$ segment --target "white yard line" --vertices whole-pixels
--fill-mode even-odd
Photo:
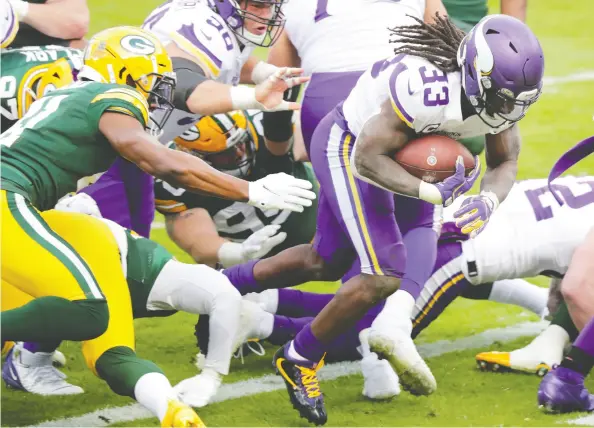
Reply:
[[[579,418],[567,421],[566,423],[578,425],[593,426],[594,426],[594,414],[589,415],[585,416]]]
[[[420,344],[418,348],[423,357],[433,357],[452,352],[488,346],[496,342],[510,341],[523,336],[536,335],[549,323],[545,321],[539,322],[526,322],[503,328],[491,329],[475,335],[455,340],[444,340],[426,344]],[[139,404],[133,404],[125,406],[94,411],[81,416],[45,422],[36,427],[105,427],[111,424],[152,417],[151,413]],[[220,402],[252,395],[283,389],[284,384],[280,377],[273,375],[266,375],[258,378],[222,385],[213,402]],[[358,362],[328,364],[320,372],[320,379],[327,381],[341,377],[360,373],[360,366]]]

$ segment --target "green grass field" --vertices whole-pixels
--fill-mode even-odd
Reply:
[[[536,391],[539,381],[535,376],[481,373],[475,368],[474,355],[484,348],[447,354],[427,360],[439,383],[438,391],[430,397],[418,398],[405,393],[390,402],[374,403],[362,399],[362,376],[354,375],[322,383],[332,426],[556,426],[574,417],[544,414],[536,407]],[[572,145],[593,133],[594,97],[594,82],[568,79],[563,83],[547,85],[541,98],[521,124],[523,140],[519,175],[520,179],[546,176],[555,160]],[[592,0],[540,0],[529,2],[528,21],[540,39],[545,51],[547,77],[567,77],[582,72],[594,72],[590,13]],[[100,409],[131,404],[134,400],[117,396],[100,380],[84,367],[78,343],[65,343],[61,348],[69,360],[65,371],[71,382],[83,387],[87,393],[73,397],[38,397],[2,388],[2,425],[21,426],[38,424],[44,421],[77,416]],[[192,361],[197,349],[193,334],[196,317],[178,314],[166,319],[136,320],[137,350],[140,355],[159,364],[174,384],[197,373]],[[307,426],[290,407],[285,392],[281,390],[223,402],[201,409],[199,413],[208,426]],[[445,314],[419,337],[418,343],[429,343],[444,339],[459,339],[491,328],[507,326],[527,321],[536,321],[535,317],[518,309],[490,303],[459,300],[454,303]],[[113,25],[138,25],[159,1],[153,0],[128,0],[124,2],[89,0],[92,18],[91,33]],[[270,374],[271,346],[264,357],[249,356],[243,365],[236,359],[225,384]],[[154,238],[168,247],[181,260],[190,261],[167,239],[164,230],[154,230]],[[506,350],[522,346],[531,339],[527,337],[506,343],[497,343],[490,348]],[[573,168],[572,174],[594,173],[594,160],[590,159]],[[158,426],[157,418],[131,421],[116,426]],[[309,290],[329,292],[334,284],[306,284]],[[498,11],[498,2],[491,1],[492,11]],[[536,278],[538,284],[545,285],[546,281]]]

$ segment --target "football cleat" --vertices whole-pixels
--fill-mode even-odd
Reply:
[[[80,394],[84,392],[82,388],[71,384],[65,381],[66,375],[54,368],[52,364],[52,357],[53,353],[45,353],[41,352],[33,353],[23,348],[22,344],[16,344],[9,352],[2,370],[2,377],[6,384],[10,388],[17,389],[41,395],[69,395]]]
[[[317,371],[322,368],[324,364],[323,359],[317,364],[312,362],[294,360],[286,356],[290,343],[278,349],[273,358],[273,365],[277,374],[283,378],[292,404],[294,409],[298,411],[301,417],[316,425],[324,425],[327,421],[327,415],[324,403],[323,395],[320,389]]]
[[[169,401],[167,411],[161,423],[161,427],[190,427],[205,428],[205,424],[203,422],[193,409],[187,405],[173,399]]]
[[[387,360],[379,359],[377,355],[369,350],[368,337],[369,329],[364,329],[359,334],[360,341],[361,345],[359,351],[363,357],[361,361],[361,367],[364,380],[363,395],[368,398],[374,400],[385,400],[390,399],[400,394],[401,390],[398,377],[393,369]]]
[[[198,375],[184,380],[175,386],[174,390],[185,404],[198,408],[206,406],[216,394],[222,382],[222,376],[213,369],[206,368]]]
[[[552,365],[542,361],[537,355],[533,357],[522,352],[525,348],[519,350],[510,352],[500,352],[496,351],[488,352],[484,352],[476,355],[477,366],[481,371],[504,372],[523,372],[533,374],[543,378],[551,369]]]
[[[55,350],[52,355],[52,363],[54,367],[58,368],[62,368],[66,366],[66,359],[64,354],[58,350]]]
[[[589,412],[594,411],[594,395],[589,393],[584,384],[584,375],[567,368],[555,366],[543,379],[540,384],[537,397],[539,406],[548,412],[558,413],[577,412],[587,411]]]
[[[378,330],[372,327],[369,332],[368,340],[371,351],[376,353],[380,359],[384,359],[388,361],[398,376],[404,389],[415,395],[429,395],[437,389],[437,384],[435,378],[426,363],[420,355],[410,335],[403,328],[394,328]]]

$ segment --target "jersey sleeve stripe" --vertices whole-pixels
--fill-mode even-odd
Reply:
[[[135,117],[134,113],[124,107],[116,106],[110,106],[112,107],[108,107],[105,111],[110,112],[122,113],[132,117]]]
[[[399,63],[395,68],[392,73],[389,79],[390,97],[393,109],[402,121],[404,121],[409,127],[414,128],[413,123],[414,119],[407,113],[402,105],[399,100],[396,89],[396,80],[399,75],[408,69],[408,68],[404,63]]]
[[[145,124],[147,124],[149,115],[148,106],[146,100],[140,101],[135,93],[134,95],[126,91],[117,90],[119,91],[108,91],[104,93],[97,95],[91,102],[91,104],[102,100],[111,100],[109,99],[124,101],[131,104],[140,111]]]
[[[7,48],[13,41],[18,33],[19,27],[16,15],[11,6],[9,12],[9,17],[6,19],[10,21],[8,31],[3,35],[3,39],[0,45],[0,48]]]
[[[211,77],[215,78],[219,76],[222,62],[200,42],[194,37],[191,41],[177,33],[172,33],[171,36],[172,40],[176,42],[180,48],[196,58],[200,63],[204,65],[211,75]]]

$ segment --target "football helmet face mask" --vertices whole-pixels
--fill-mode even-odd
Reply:
[[[185,132],[174,140],[178,149],[199,157],[219,171],[241,178],[249,176],[255,164],[258,142],[253,125],[242,111],[234,111],[229,113],[203,117]]]
[[[544,57],[542,49],[536,37],[524,23],[512,17],[504,15],[491,15],[482,19],[464,38],[458,50],[458,63],[461,68],[463,88],[468,99],[478,115],[487,125],[495,129],[502,126],[507,126],[522,119],[531,105],[535,103],[541,94],[544,71]]]
[[[77,77],[102,82],[124,84],[135,88],[146,97],[151,110],[158,109],[164,111],[158,123],[151,115],[151,130],[158,133],[166,122],[174,108],[172,103],[176,81],[171,60],[164,47],[158,39],[148,31],[134,27],[123,26],[107,29],[97,34],[91,38],[84,53],[84,64]]]
[[[288,0],[208,0],[209,6],[224,19],[230,29],[243,44],[264,47],[269,47],[273,45],[280,35],[285,24],[285,18],[281,8]],[[258,29],[258,34],[249,29]]]

